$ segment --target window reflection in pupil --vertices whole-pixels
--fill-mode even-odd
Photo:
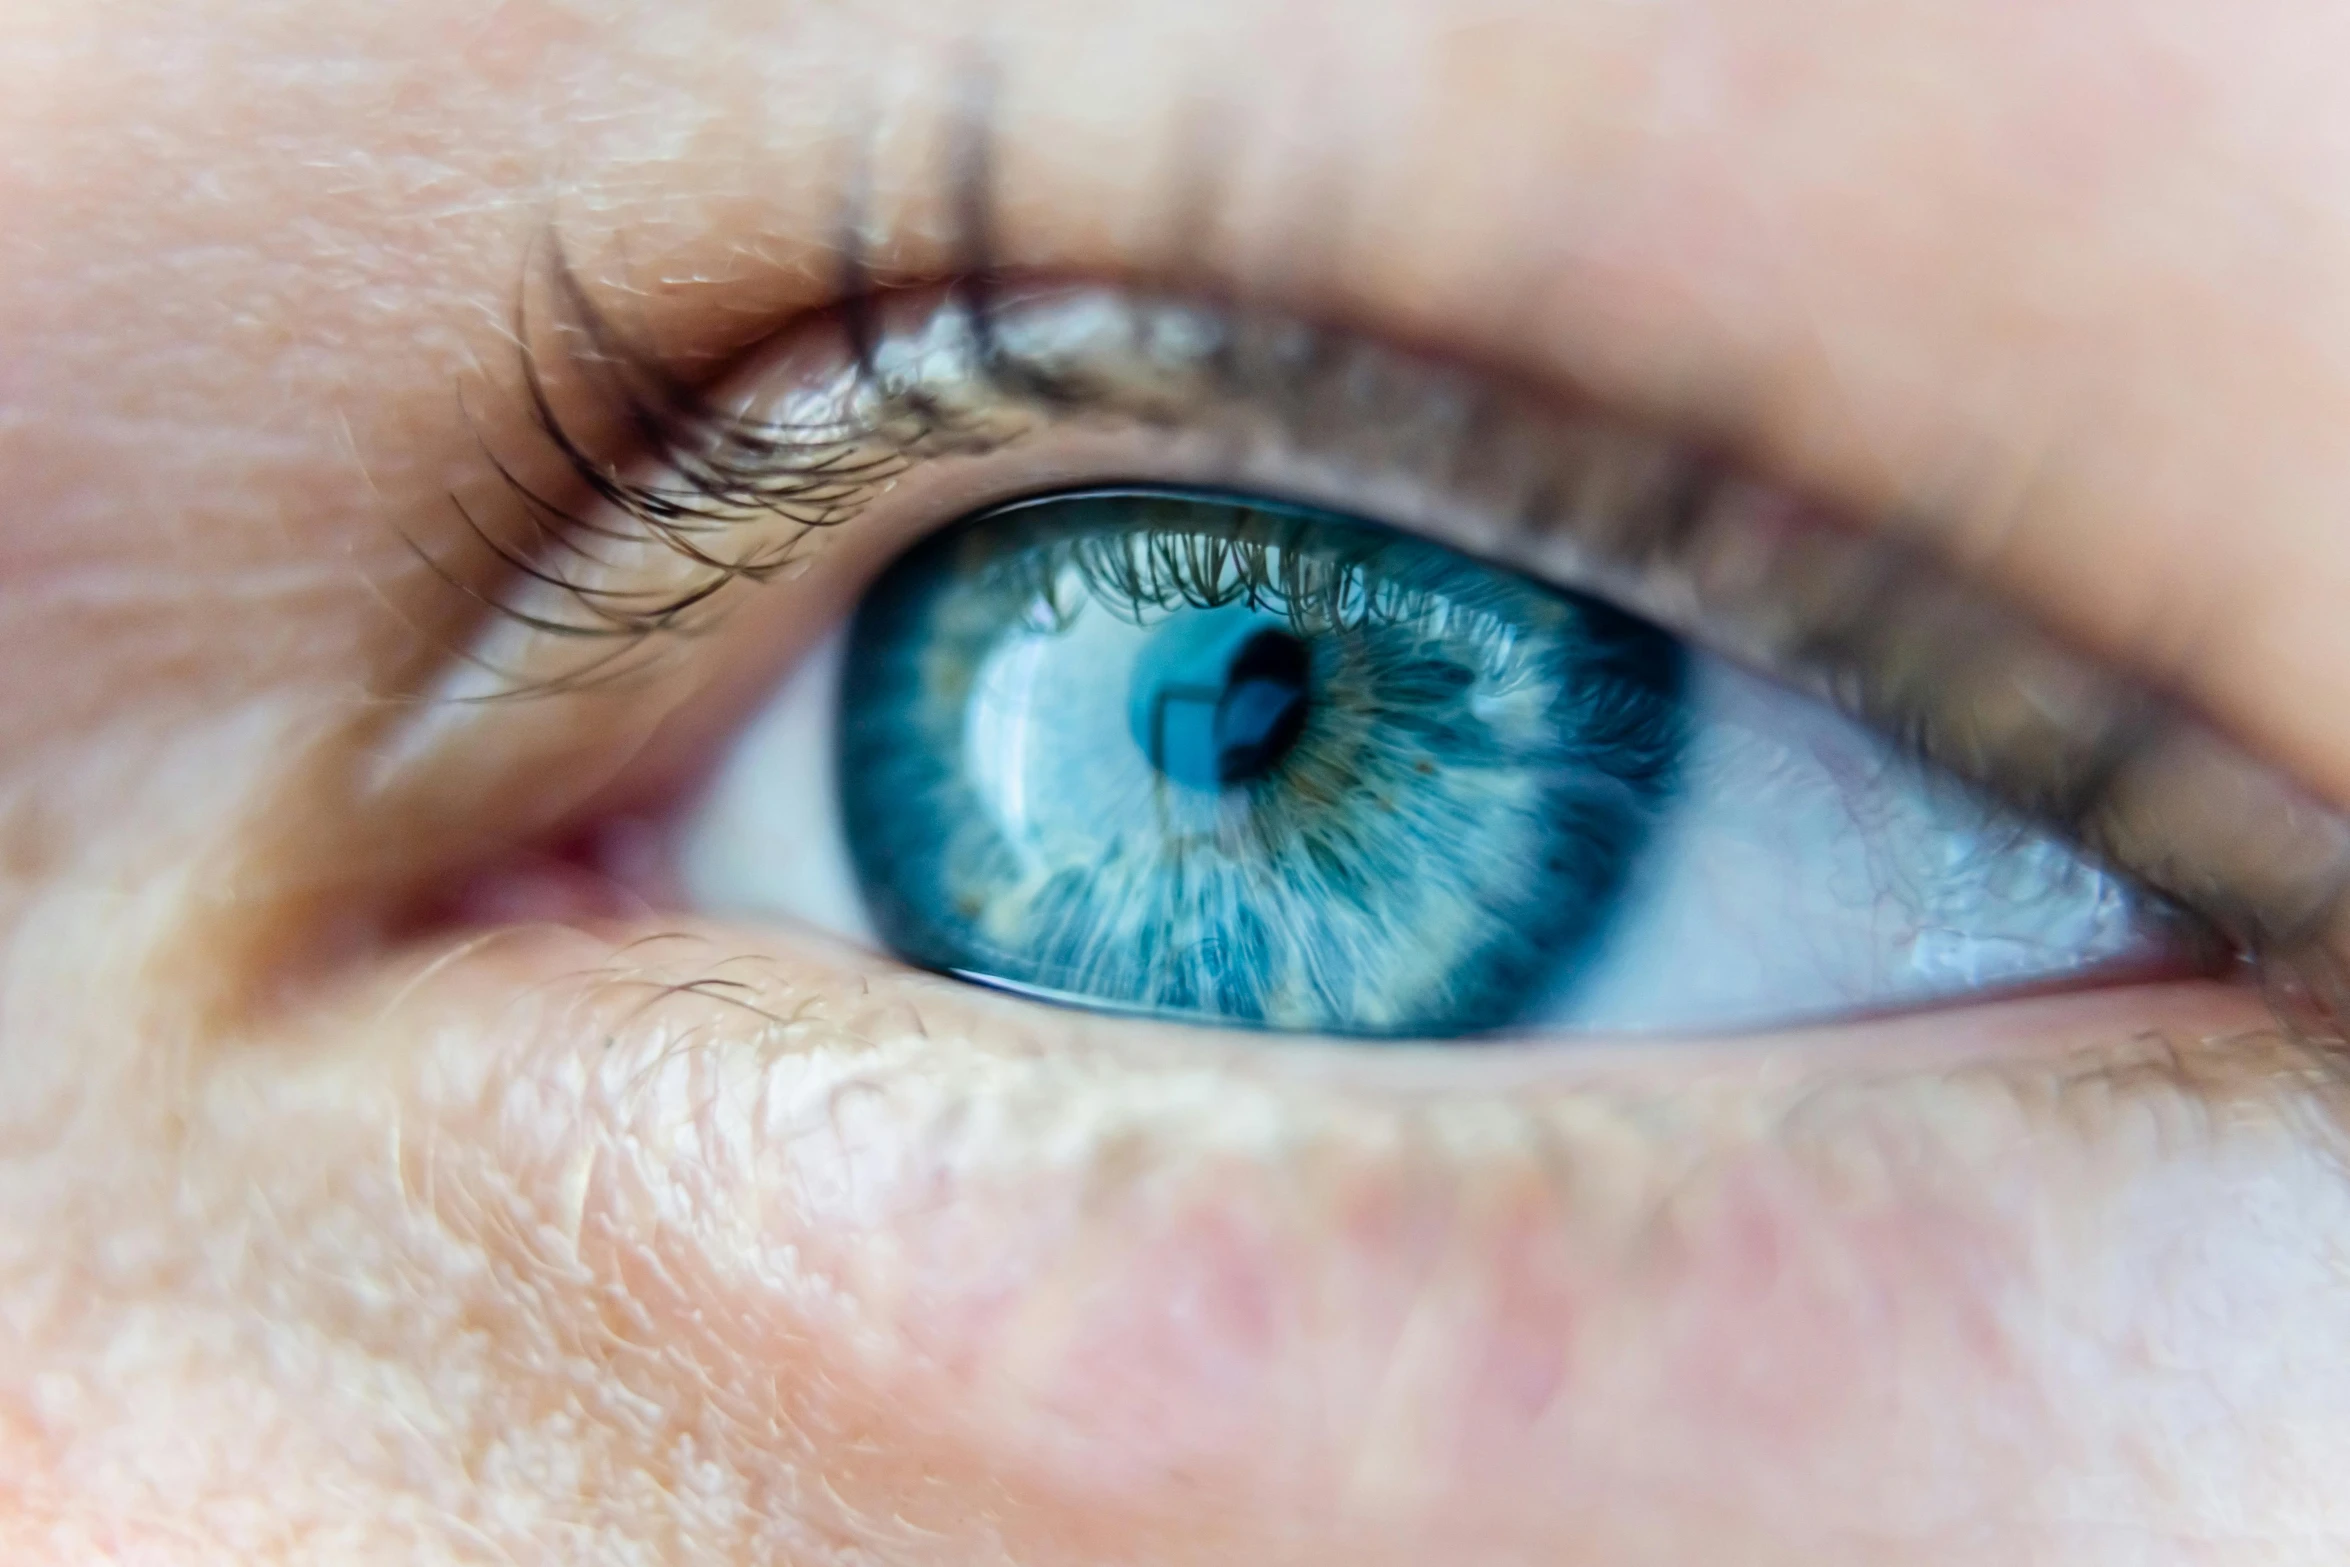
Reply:
[[[1248,632],[1236,651],[1203,658],[1200,639],[1180,617],[1137,662],[1138,707],[1147,715],[1140,740],[1153,766],[1172,781],[1196,789],[1213,790],[1253,781],[1271,772],[1297,741],[1308,715],[1309,652],[1303,641],[1287,631],[1264,627]]]

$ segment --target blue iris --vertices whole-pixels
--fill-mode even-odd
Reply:
[[[1283,1028],[1374,1035],[1455,1035],[1507,1024],[1596,946],[1670,793],[1686,734],[1683,649],[1666,633],[1605,606],[1374,525],[1304,508],[1189,492],[1136,490],[1051,496],[985,512],[907,554],[867,595],[852,630],[843,698],[841,765],[846,834],[871,913],[885,941],[924,966],[1093,1004]]]

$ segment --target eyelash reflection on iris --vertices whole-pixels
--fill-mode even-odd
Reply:
[[[1322,513],[1171,492],[1063,496],[991,512],[905,557],[868,596],[850,638],[842,743],[844,822],[870,910],[889,944],[927,966],[1113,1005],[1324,1032],[1446,1035],[1499,1026],[1518,1016],[1530,991],[1598,934],[1668,792],[1683,737],[1680,649],[1670,636],[1595,601],[1548,590],[1436,546]]]

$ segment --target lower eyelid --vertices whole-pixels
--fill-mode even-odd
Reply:
[[[1486,1485],[1516,1506],[1672,1456],[1612,1453],[1576,1410],[1638,1395],[1663,1434],[1776,1442],[1799,1463],[1840,1424],[1823,1390],[1866,1397],[1847,1356],[1973,1356],[1992,1394],[2034,1344],[2001,1311],[2072,1254],[2035,1251],[2048,1224],[2089,1226],[2065,1242],[2123,1254],[2151,1238],[2049,1204],[2051,1190],[2120,1194],[2143,1172],[2224,1164],[2228,1146],[2290,1143],[2318,1094],[2312,1058],[2274,1035],[2242,992],[2187,986],[1986,1007],[1751,1046],[1419,1055],[1231,1040],[1029,1007],[809,943],[711,928],[616,938],[516,930],[403,986],[378,1025],[435,1045],[402,1068],[423,1100],[403,1113],[404,1182],[456,1224],[547,1236],[537,1268],[582,1268],[659,1316],[643,1329],[664,1355],[702,1357],[718,1382],[762,1387],[814,1355],[823,1373],[795,1396],[861,1400],[977,1444],[1014,1476],[1104,1497],[1146,1488],[1174,1467],[1208,1490],[1269,1495],[1285,1478],[1407,1506],[1420,1491]],[[554,1313],[601,1298],[570,1283],[534,1297]],[[1732,1345],[1770,1343],[1774,1368],[1736,1370]],[[496,1154],[476,1175],[462,1157],[487,1138]],[[2220,1199],[2173,1182],[2181,1210]]]

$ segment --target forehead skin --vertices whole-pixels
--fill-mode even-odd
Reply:
[[[561,4],[21,0],[0,51],[0,1543],[14,1560],[1329,1560],[1267,1497],[1155,1432],[1236,1508],[1227,1533],[1140,1482],[1025,1452],[998,1463],[911,1375],[827,1402],[846,1378],[804,1342],[769,1342],[707,1246],[594,1250],[580,1212],[632,1214],[656,1238],[675,1220],[624,1117],[607,1145],[541,1144],[547,1120],[609,1112],[588,1075],[518,1109],[495,1050],[443,1058],[424,1045],[488,1036],[451,1019],[515,974],[480,975],[424,1005],[364,974],[365,1005],[224,1037],[192,999],[255,956],[223,939],[266,880],[231,831],[436,660],[461,608],[413,556],[456,537],[452,499],[492,492],[482,450],[514,428],[510,310],[533,247],[553,229],[684,356],[722,355],[828,286],[844,171],[870,157],[874,210],[936,261],[946,230],[939,153],[958,102],[988,85],[1007,263],[1149,277],[1168,269],[1536,376],[1678,423],[1875,519],[1927,531],[2091,647],[2173,683],[2323,797],[2350,804],[2350,12],[2302,0],[1168,0]],[[1667,1431],[1656,1496],[1578,1493],[1572,1516],[1503,1503],[1484,1560],[2318,1561],[2337,1558],[2350,1519],[2316,1479],[2350,1453],[2330,1127],[2245,1091],[2254,1133],[2203,1158],[2212,1099],[2042,1105],[2050,1121],[1967,1101],[1951,1169],[2034,1173],[2094,1198],[2062,1213],[2030,1177],[1934,1208],[1960,1240],[1866,1233],[1933,1266],[1837,1279],[1825,1320],[1901,1314],[1977,1265],[2056,1289],[2046,1257],[2097,1243],[2117,1213],[2154,1238],[2061,1278],[2076,1294],[2019,1297],[2040,1334],[1938,1319],[1891,1368],[1922,1379],[1862,1410],[1837,1384],[1835,1347],[1805,1313],[1829,1267],[1775,1207],[1776,1175],[1689,1221],[1745,1285],[1791,1277],[1806,1289],[1771,1297],[1814,1353],[1785,1379],[1730,1365],[1716,1321]],[[1976,1517],[1995,1479],[2057,1473],[2114,1432],[2081,1413],[2116,1378],[2187,1368],[2121,1481],[2035,1493],[2018,1515]],[[457,1139],[463,1201],[403,1186],[431,1136]],[[1541,1281],[1493,1281],[1485,1315],[1540,1340]],[[722,1462],[646,1413],[698,1398],[721,1413]],[[1442,1510],[1351,1559],[1441,1559]],[[1874,1497],[1870,1438],[1895,1428],[1914,1490]],[[1564,1451],[1656,1457],[1600,1410]],[[2048,1126],[2128,1125],[2118,1152],[2052,1147]],[[640,1318],[560,1309],[620,1277]],[[1697,1165],[1749,1108],[1680,1130]],[[2149,1277],[2184,1302],[2158,1323],[2127,1308]],[[1777,1492],[1759,1460],[1774,1432],[1803,1453]],[[1491,1234],[1541,1223],[1482,1185]]]

